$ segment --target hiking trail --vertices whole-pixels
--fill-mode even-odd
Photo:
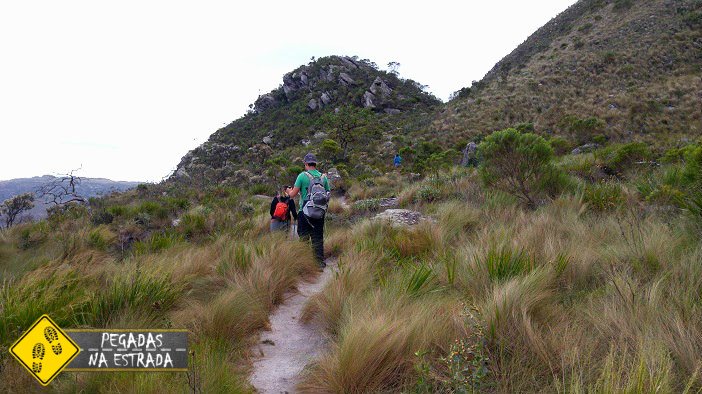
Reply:
[[[301,323],[300,318],[305,304],[310,297],[320,292],[333,276],[337,266],[335,260],[326,259],[327,267],[313,282],[301,282],[297,287],[297,291],[287,293],[285,299],[270,316],[270,331],[262,331],[258,344],[254,346],[253,370],[251,374],[250,381],[259,393],[265,394],[290,393],[296,392],[295,386],[304,367],[319,354],[326,347],[327,339],[321,324],[314,319],[308,323]]]

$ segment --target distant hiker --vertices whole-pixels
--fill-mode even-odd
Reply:
[[[401,166],[402,159],[400,155],[398,154],[396,154],[393,161],[395,167],[397,168]]]
[[[297,220],[298,216],[294,200],[289,197],[288,193],[292,188],[289,186],[284,186],[282,193],[273,198],[270,208],[271,221],[270,226],[270,231],[286,231],[289,229],[292,219]]]
[[[477,144],[471,140],[467,145],[463,152],[463,157],[461,163],[463,166],[470,167],[478,167],[477,148]]]
[[[312,245],[316,259],[321,269],[325,268],[323,242],[324,220],[328,205],[330,194],[330,188],[327,176],[316,169],[317,161],[315,155],[308,153],[303,159],[305,170],[299,174],[293,187],[288,194],[292,198],[300,194],[300,208],[298,224],[298,234],[301,239],[308,242],[311,240]]]

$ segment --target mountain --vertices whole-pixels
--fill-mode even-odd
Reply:
[[[656,144],[675,144],[677,140],[702,134],[702,113],[699,106],[702,101],[702,0],[582,0],[554,18],[503,59],[480,81],[460,90],[434,123],[440,135],[450,140],[473,137],[520,123],[532,123],[537,132],[564,136],[571,144],[590,143],[593,139],[638,140]]]
[[[53,182],[57,182],[62,178],[48,175],[28,178],[19,178],[8,180],[0,181],[0,202],[20,194],[27,193],[35,193],[43,186],[51,184]],[[141,182],[117,181],[101,178],[81,178],[80,183],[76,185],[76,190],[77,194],[85,198],[100,196],[109,194],[116,191],[121,192],[135,187]],[[35,207],[26,213],[35,219],[39,219],[46,216],[46,209],[50,207],[48,197],[43,200],[35,199]]]
[[[375,129],[371,137],[354,139],[342,155],[322,154],[325,164],[341,167],[353,176],[371,176],[387,170],[393,154],[399,152],[411,159],[413,171],[423,172],[431,161],[454,162],[466,141],[486,135],[493,131],[520,124],[550,138],[559,153],[583,144],[608,141],[642,141],[663,148],[682,144],[702,131],[702,0],[581,0],[550,21],[494,66],[482,80],[458,91],[450,102],[443,104],[424,91],[421,84],[378,69],[372,61],[343,56],[330,56],[315,60],[286,74],[279,88],[259,97],[246,115],[212,134],[209,140],[183,157],[171,179],[193,183],[212,182],[223,184],[257,183],[266,184],[283,182],[299,170],[299,160],[306,151],[321,152],[332,151],[344,136],[343,123],[361,124],[357,131],[352,127],[345,131],[361,135]],[[355,108],[373,114],[357,123],[358,112],[345,117],[337,116],[341,108]]]
[[[389,139],[397,127],[430,122],[429,112],[441,104],[439,100],[424,91],[424,86],[412,80],[399,78],[395,73],[383,71],[369,60],[345,56],[330,56],[314,60],[284,75],[282,83],[278,88],[257,98],[248,114],[212,134],[209,140],[184,156],[173,175],[174,179],[194,181],[205,179],[221,182],[238,182],[250,179],[253,171],[258,179],[271,179],[264,172],[269,166],[265,162],[271,159],[287,168],[300,163],[295,157],[301,157],[307,149],[317,151],[327,137],[343,145],[343,136],[337,137],[331,135],[345,116],[367,129],[373,128],[384,131]],[[376,157],[378,144],[364,145],[356,141],[365,155]],[[343,161],[350,162],[348,154],[357,146],[349,146]]]

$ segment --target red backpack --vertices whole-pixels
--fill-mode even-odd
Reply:
[[[280,201],[276,204],[273,216],[275,218],[282,221],[287,221],[288,219],[289,207],[287,202],[284,202]]]

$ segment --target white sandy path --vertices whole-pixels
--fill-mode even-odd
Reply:
[[[302,283],[298,285],[298,291],[289,293],[287,299],[270,315],[271,330],[262,332],[259,342],[253,350],[255,357],[253,361],[253,370],[250,380],[259,393],[271,394],[286,393],[294,393],[301,372],[305,366],[325,349],[327,340],[322,327],[317,321],[302,324],[300,317],[304,306],[309,297],[320,292],[328,281],[333,277],[336,266],[335,261],[327,260],[328,267],[311,283]]]

